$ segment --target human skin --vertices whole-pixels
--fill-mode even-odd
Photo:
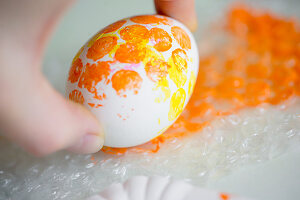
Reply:
[[[41,71],[43,55],[48,41],[54,29],[66,10],[76,1],[71,0],[3,0],[0,3],[0,89],[1,93],[0,98],[0,134],[17,144],[30,153],[37,156],[44,156],[63,149],[67,149],[76,153],[93,153],[98,151],[102,148],[104,141],[104,135],[101,127],[101,123],[90,112],[80,105],[67,100],[52,87]],[[179,20],[185,24],[193,31],[196,29],[197,25],[194,7],[194,0],[154,0],[158,14],[167,15]]]

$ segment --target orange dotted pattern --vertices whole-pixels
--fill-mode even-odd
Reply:
[[[110,74],[110,67],[109,62],[105,61],[101,62],[99,62],[95,64],[86,63],[84,74],[83,72],[79,80],[78,85],[81,88],[85,88],[90,92],[95,95],[94,97],[100,100],[101,100],[106,97],[104,96],[106,95],[99,96],[97,92],[96,85],[103,80],[106,80],[107,78]]]
[[[276,105],[285,101],[296,95],[300,95],[300,36],[299,25],[295,20],[283,19],[271,13],[263,12],[244,6],[235,6],[230,11],[226,19],[226,26],[223,31],[223,34],[230,34],[226,44],[217,47],[206,56],[200,58],[200,66],[194,92],[184,112],[178,119],[165,133],[146,144],[130,148],[110,148],[106,147],[101,150],[111,154],[123,154],[127,152],[146,153],[156,153],[164,142],[171,139],[185,137],[204,128],[213,120],[220,116],[230,115],[243,108],[255,106],[265,103]],[[172,28],[172,33],[183,49],[190,48],[190,43],[181,32],[178,28]],[[181,59],[174,59],[181,64],[177,66],[183,66]],[[221,199],[228,199],[228,196],[222,194]]]
[[[103,81],[106,85],[111,84],[113,89],[120,95],[123,91],[133,90],[136,95],[141,86],[142,79],[134,69],[126,70],[112,70],[111,66],[118,62],[129,64],[141,64],[145,69],[148,78],[154,82],[159,82],[168,75],[170,66],[166,63],[158,52],[164,52],[169,50],[172,46],[173,39],[175,40],[174,36],[162,29],[154,26],[161,25],[172,25],[173,22],[164,16],[145,15],[143,16],[136,16],[126,20],[120,20],[104,28],[91,39],[85,47],[83,47],[75,57],[70,70],[68,80],[71,83],[76,83],[80,89],[85,89],[92,94],[94,99],[102,100],[106,98],[106,94],[99,94],[100,87],[96,87],[99,82]],[[173,53],[173,57],[176,66],[184,62],[184,68],[186,68],[187,58],[183,53],[183,49],[179,50]],[[93,108],[102,107],[102,103],[86,102],[86,104]],[[79,56],[84,53],[89,60],[84,65]],[[136,23],[136,24],[124,26],[129,21]],[[177,35],[186,35],[186,33],[178,31]],[[118,43],[119,38],[124,41]],[[106,61],[101,61],[105,57]],[[168,85],[167,81],[165,84]],[[123,97],[127,95],[122,95]]]

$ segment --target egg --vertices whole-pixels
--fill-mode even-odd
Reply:
[[[105,146],[112,147],[132,147],[147,142],[163,133],[181,114],[191,95],[197,77],[199,60],[196,42],[188,29],[182,24],[174,19],[158,15],[140,15],[118,21],[106,27],[93,36],[78,52],[72,62],[66,85],[66,94],[69,99],[83,105],[93,113],[102,124],[105,136]]]

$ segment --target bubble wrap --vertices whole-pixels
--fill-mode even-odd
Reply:
[[[113,182],[125,181],[126,179],[135,175],[150,175],[171,176],[188,181],[196,185],[205,186],[207,182],[217,180],[230,172],[244,165],[263,162],[283,154],[300,145],[300,99],[293,99],[289,106],[282,105],[275,107],[266,105],[253,109],[244,110],[237,114],[217,119],[202,131],[182,140],[174,140],[162,146],[161,150],[156,154],[136,154],[130,153],[120,156],[107,155],[101,152],[94,155],[75,155],[65,152],[61,152],[45,158],[34,158],[3,139],[0,140],[0,199],[82,199],[98,192]]]

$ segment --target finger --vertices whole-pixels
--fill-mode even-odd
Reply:
[[[0,99],[3,104],[0,109],[0,126],[6,136],[14,141],[28,151],[36,155],[45,155],[61,149],[69,148],[74,145],[71,149],[77,152],[84,153],[90,153],[98,151],[103,146],[103,136],[100,125],[93,115],[85,110],[82,106],[66,101],[62,96],[55,91],[40,73],[38,68],[41,64],[42,55],[50,35],[53,31],[55,26],[62,15],[72,3],[74,0],[59,1],[61,0],[45,1],[39,1],[31,0],[24,2],[22,1],[13,0],[1,2],[1,8],[0,16],[5,16],[2,18],[11,20],[3,20],[6,32],[5,36],[10,39],[5,52],[8,57],[4,57],[4,64],[1,66],[6,66],[3,76],[5,80],[1,81],[1,89],[6,90],[6,96]],[[17,42],[11,43],[17,39],[20,39]],[[11,54],[12,59],[8,59]],[[13,58],[17,55],[18,59]]]
[[[44,78],[41,78],[41,80],[36,82],[30,83],[27,90],[23,92],[19,92],[18,95],[13,97],[9,109],[6,113],[6,122],[1,125],[5,130],[6,136],[34,155],[41,156],[49,154],[59,150],[69,148],[74,145],[76,146],[72,149],[78,153],[93,153],[99,151],[103,145],[103,133],[100,125],[94,116],[80,105],[66,101],[63,96],[56,92]],[[81,142],[81,146],[77,144]]]
[[[80,154],[95,153],[99,151],[102,148],[103,144],[103,137],[99,137],[98,135],[88,134],[84,135],[79,141],[69,148],[68,149],[69,151]]]
[[[191,31],[195,31],[197,28],[197,19],[195,9],[195,4],[194,0],[154,0],[155,2],[156,9],[158,13],[164,15],[169,16],[178,20],[185,24]]]

